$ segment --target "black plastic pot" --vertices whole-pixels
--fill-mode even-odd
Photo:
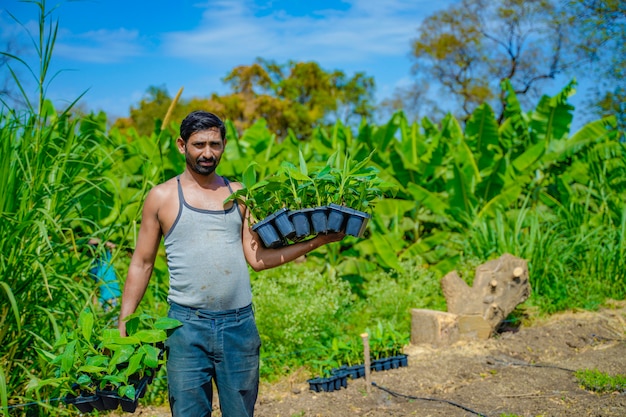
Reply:
[[[371,216],[367,213],[357,210],[352,209],[347,218],[345,228],[345,233],[357,237],[362,237]]]
[[[377,360],[373,360],[370,365],[370,369],[373,371],[382,371],[384,370],[383,365],[383,361],[379,359],[375,359]]]
[[[362,363],[361,365],[356,365],[350,366],[344,365],[339,368],[332,369],[331,372],[334,375],[344,375],[349,378],[354,379],[364,377],[365,373],[365,367]]]
[[[132,384],[135,386],[135,397],[131,399],[131,398],[119,396],[116,391],[102,390],[97,391],[98,396],[102,399],[106,410],[116,410],[120,404],[124,412],[134,412],[137,408],[139,399],[143,397],[146,391],[150,379],[149,375]]]
[[[294,239],[301,239],[311,234],[311,227],[309,218],[309,214],[314,209],[308,208],[307,208],[290,211],[288,216],[294,226],[295,230],[295,234]]]
[[[289,213],[288,209],[284,208],[274,213],[273,216],[274,216],[273,221],[276,228],[282,237],[286,239],[291,239],[295,236],[296,232],[295,228],[289,217]]]
[[[90,403],[93,407],[94,409],[101,410],[106,410],[103,400],[100,396],[96,394],[94,399]]]
[[[322,383],[324,379],[325,378],[316,377],[318,378],[314,378],[307,380],[308,381],[310,390],[314,391],[315,392],[321,392],[322,390]]]
[[[341,374],[336,376],[335,381],[335,390],[338,390],[342,388],[347,388],[347,374],[343,373]]]
[[[325,205],[321,207],[314,207],[310,213],[310,218],[311,226],[315,234],[316,233],[328,233],[328,209]]]
[[[105,410],[113,410],[117,409],[120,403],[120,397],[118,396],[116,391],[110,390],[98,390],[97,395],[102,399],[103,405]]]
[[[406,354],[401,354],[391,358],[392,360],[392,368],[396,368],[409,366],[408,365],[408,358]]]
[[[332,203],[327,206],[328,210],[327,217],[327,230],[330,232],[339,232],[344,230],[345,225],[345,221],[347,217],[347,207],[342,206]]]
[[[365,365],[361,364],[362,365],[355,365],[347,368],[349,372],[349,376],[354,379],[360,378],[365,376]]]
[[[132,413],[136,410],[138,403],[138,399],[143,398],[147,389],[147,386],[151,378],[149,377],[145,377],[138,382],[135,386],[136,391],[135,398],[131,399],[124,397],[120,398],[120,404],[123,410],[123,411]]]
[[[78,396],[72,395],[70,394],[64,398],[64,402],[69,405],[73,405],[82,413],[90,413],[95,407],[91,404],[99,399],[97,395],[92,395],[86,396],[82,395]]]
[[[123,411],[127,412],[134,413],[138,405],[138,400],[133,400],[126,398],[120,400],[120,403]]]
[[[403,354],[394,356],[376,359],[371,362],[371,370],[376,371],[382,371],[386,370],[400,368],[398,367],[408,366],[408,360],[407,355]]]
[[[283,242],[279,236],[275,228],[272,224],[269,217],[256,223],[252,226],[252,230],[256,232],[259,236],[266,247],[270,248],[274,248],[282,246]]]
[[[310,389],[316,392],[324,392],[322,391],[331,392],[341,389],[343,387],[347,387],[347,377],[344,373],[340,375],[333,375],[329,377],[325,378],[320,377],[311,379],[307,381],[309,383]]]

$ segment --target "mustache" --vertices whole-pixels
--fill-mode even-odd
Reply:
[[[201,163],[204,162],[216,162],[216,159],[214,157],[208,158],[201,157],[197,159],[197,162]]]

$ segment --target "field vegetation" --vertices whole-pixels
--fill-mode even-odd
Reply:
[[[528,260],[532,296],[511,319],[518,319],[528,312],[548,314],[567,309],[595,309],[608,299],[626,298],[626,144],[613,116],[589,122],[576,132],[570,131],[573,109],[568,100],[576,88],[571,83],[553,97],[544,96],[532,110],[523,109],[509,82],[501,85],[505,106],[501,122],[488,103],[477,106],[464,124],[450,114],[437,123],[427,118],[411,123],[402,111],[395,112],[385,123],[375,124],[365,119],[356,127],[337,121],[329,126],[319,125],[305,135],[289,130],[280,141],[262,117],[243,130],[227,120],[228,144],[218,173],[236,181],[253,165],[259,180],[278,171],[282,161],[298,161],[301,153],[312,172],[338,150],[359,159],[371,156],[370,163],[392,187],[374,204],[372,217],[364,238],[351,237],[310,254],[305,261],[252,275],[254,298],[262,341],[262,377],[269,380],[304,367],[311,375],[341,364],[346,352],[360,350],[360,333],[369,331],[373,346],[409,342],[410,308],[446,309],[438,280],[454,269],[471,283],[475,266],[508,252]],[[130,253],[134,248],[143,198],[151,187],[183,170],[185,162],[174,145],[179,121],[163,116],[148,135],[131,128],[109,128],[105,113],[78,115],[69,108],[59,111],[44,96],[51,75],[47,71],[58,27],[45,25],[46,15],[42,4],[40,33],[35,36],[41,66],[33,71],[40,86],[38,98],[19,111],[4,104],[0,110],[0,175],[4,180],[0,193],[0,406],[1,415],[71,415],[75,410],[62,408],[52,366],[44,352],[54,352],[56,339],[75,326],[81,311],[88,307],[97,313],[100,328],[114,326],[118,310],[106,310],[93,301],[99,289],[89,273],[94,256],[105,251],[102,244],[93,253],[86,244],[89,237],[116,243],[112,261],[123,284]],[[153,316],[165,316],[168,277],[164,251],[161,247],[150,286],[139,308]],[[145,402],[164,401],[165,383],[163,371],[150,387]]]

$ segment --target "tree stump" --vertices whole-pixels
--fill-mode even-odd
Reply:
[[[515,308],[519,304],[525,301],[529,296],[531,291],[526,260],[514,256],[510,254],[503,254],[500,258],[489,261],[476,268],[476,272],[472,287],[468,286],[466,282],[461,279],[455,270],[444,276],[441,282],[442,288],[447,304],[448,312],[462,316],[481,316],[491,327],[491,335],[502,322]]]

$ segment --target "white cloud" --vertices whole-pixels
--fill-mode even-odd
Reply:
[[[256,56],[283,61],[288,59],[303,60],[315,60],[327,65],[334,65],[363,62],[380,57],[404,55],[409,53],[411,39],[416,36],[416,29],[422,19],[432,11],[432,1],[407,1],[395,0],[382,2],[378,0],[356,0],[348,2],[350,6],[346,11],[330,10],[318,10],[305,16],[291,16],[283,9],[256,17],[254,6],[250,1],[238,2],[212,2],[211,8],[204,11],[201,24],[187,31],[170,32],[163,35],[163,47],[165,54],[194,61],[246,59],[242,64],[248,64]]]
[[[60,57],[82,62],[101,63],[115,63],[123,61],[127,58],[140,56],[146,53],[146,49],[142,43],[138,31],[121,28],[114,30],[97,30],[75,35],[67,31],[63,31],[59,34],[57,42],[55,46],[55,54]]]

